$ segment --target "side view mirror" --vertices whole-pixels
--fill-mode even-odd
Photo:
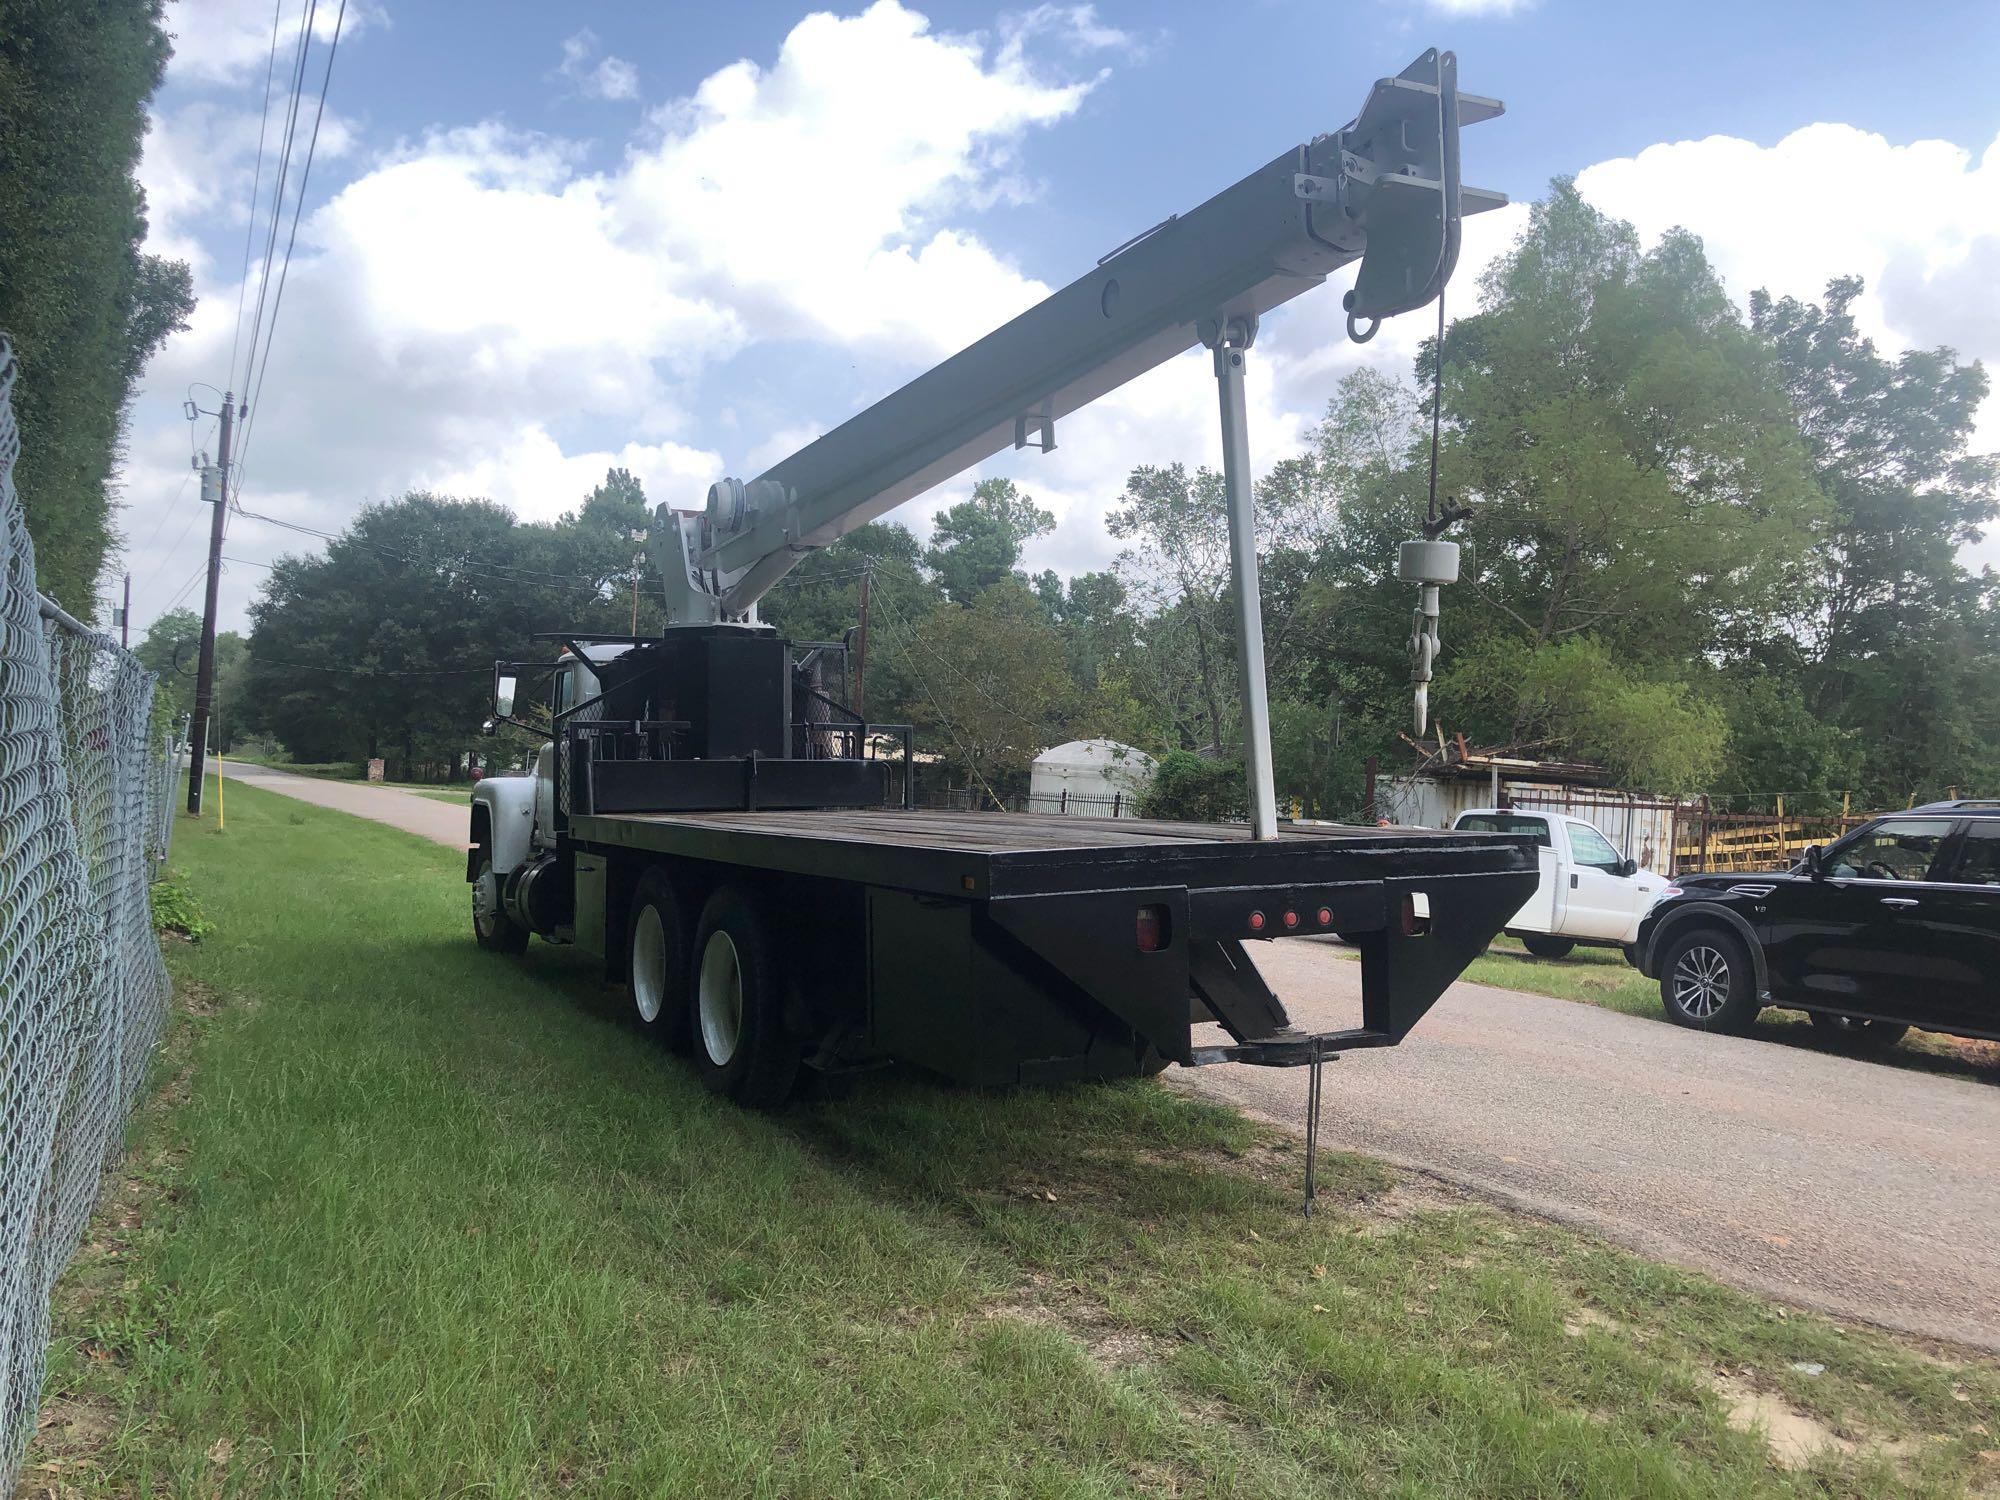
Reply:
[[[1637,873],[1638,867],[1637,861],[1631,858],[1625,858],[1620,867],[1620,874],[1628,879]]]
[[[505,717],[511,715],[517,686],[517,679],[511,675],[500,675],[495,678],[493,707],[496,717]]]
[[[1802,864],[1807,875],[1813,878],[1819,878],[1823,872],[1823,847],[1815,844],[1805,848]]]

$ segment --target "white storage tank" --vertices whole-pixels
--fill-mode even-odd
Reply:
[[[1137,748],[1107,739],[1072,741],[1046,749],[1032,763],[1028,811],[1103,817],[1137,816],[1136,802],[1149,785],[1156,767],[1153,758]]]

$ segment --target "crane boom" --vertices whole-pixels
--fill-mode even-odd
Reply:
[[[1457,183],[1457,127],[1500,115],[1498,101],[1457,93],[1454,59],[1433,49],[1392,79],[1379,80],[1360,114],[1343,129],[1292,148],[1187,214],[1172,217],[1105,258],[1091,271],[748,482],[726,479],[711,487],[705,513],[659,512],[659,555],[672,621],[697,625],[740,619],[802,557],[1011,445],[1052,450],[1058,420],[1199,343],[1214,343],[1231,325],[1253,331],[1260,315],[1317,286],[1335,269],[1362,258],[1362,272],[1348,300],[1351,326],[1423,305],[1440,291],[1456,257],[1460,214],[1500,206],[1505,197]]]

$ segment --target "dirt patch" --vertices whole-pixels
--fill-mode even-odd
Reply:
[[[71,1493],[82,1473],[97,1467],[101,1456],[108,1450],[119,1426],[116,1410],[105,1402],[58,1396],[45,1401],[38,1420],[33,1451],[13,1493],[17,1500]]]
[[[174,1005],[185,1014],[200,1018],[212,1017],[218,1013],[222,1006],[221,997],[209,986],[181,979],[174,987]]]
[[[1351,1231],[1358,1236],[1371,1239],[1385,1238],[1398,1232],[1404,1224],[1422,1215],[1462,1209],[1475,1201],[1470,1195],[1437,1179],[1415,1174],[1403,1174],[1387,1191],[1355,1200],[1348,1208],[1362,1219]]]
[[[1625,1333],[1625,1325],[1592,1307],[1585,1306],[1577,1309],[1564,1320],[1563,1331],[1567,1336],[1574,1338],[1581,1337],[1592,1328],[1615,1334]]]
[[[1005,1319],[1062,1332],[1079,1344],[1094,1364],[1105,1373],[1119,1373],[1156,1361],[1160,1353],[1154,1338],[1115,1319],[1109,1310],[1075,1288],[1039,1278],[979,1310],[985,1319]]]
[[[1710,1376],[1709,1386],[1727,1405],[1727,1420],[1737,1430],[1762,1434],[1778,1467],[1799,1470],[1824,1453],[1850,1455],[1858,1450],[1854,1443],[1838,1435],[1818,1420],[1788,1404],[1782,1397],[1757,1389],[1737,1374],[1721,1373]]]

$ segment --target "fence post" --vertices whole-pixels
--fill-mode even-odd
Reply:
[[[1060,790],[1059,808],[1059,812],[1066,814],[1067,810],[1069,794],[1068,789],[1065,787]]]
[[[1114,799],[1113,818],[1116,819],[1122,816],[1122,790],[1114,793]]]
[[[1708,794],[1701,794],[1701,828],[1699,852],[1700,870],[1705,873],[1709,868],[1709,850],[1711,823],[1711,802]]]

